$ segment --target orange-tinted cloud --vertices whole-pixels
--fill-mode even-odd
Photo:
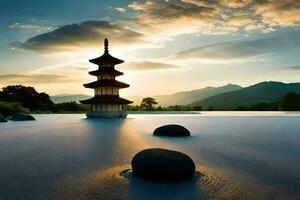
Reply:
[[[204,0],[174,0],[170,1],[162,0],[147,0],[143,2],[133,2],[128,7],[136,12],[136,15],[129,20],[132,25],[136,25],[141,30],[146,33],[156,33],[165,36],[176,35],[188,33],[221,34],[230,33],[242,30],[248,31],[257,30],[264,32],[274,31],[277,27],[290,27],[299,26],[300,20],[300,4],[299,0],[222,0],[218,1]]]

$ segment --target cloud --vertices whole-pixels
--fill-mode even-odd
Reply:
[[[299,26],[300,22],[300,1],[298,0],[261,0],[259,1],[255,1],[255,2],[252,7],[256,15],[259,16],[263,23],[267,24],[267,25],[276,27],[279,26],[285,27],[292,26]]]
[[[126,12],[126,9],[122,7],[116,7],[115,10],[119,12],[124,13]]]
[[[285,68],[286,70],[295,71],[300,71],[300,66],[293,66]]]
[[[126,8],[122,7],[112,8],[120,12],[128,12],[131,17],[121,19],[114,23],[106,20],[90,21],[61,26],[49,32],[35,36],[24,42],[16,41],[11,44],[13,49],[20,49],[33,51],[40,54],[52,54],[64,52],[77,51],[98,47],[102,42],[103,38],[108,37],[117,46],[129,47],[145,45],[149,46],[151,41],[153,45],[160,46],[162,41],[169,40],[174,36],[185,34],[227,34],[237,32],[241,30],[249,32],[258,30],[265,33],[274,31],[278,28],[283,27],[296,27],[300,25],[300,4],[299,0],[224,0],[217,1],[211,0],[146,0],[129,3]],[[39,29],[39,25],[14,23],[9,27],[14,28],[28,28]]]
[[[291,51],[300,48],[300,37],[292,37],[287,38],[273,37],[254,40],[238,40],[212,44],[210,45],[198,47],[179,52],[172,56],[173,58],[180,59],[190,59],[209,60],[213,62],[217,62],[240,61],[247,60],[247,58],[260,57],[270,54],[274,54],[281,51]]]
[[[28,24],[15,23],[10,25],[9,24],[9,28],[14,29],[26,29],[35,30],[36,32],[49,31],[53,30],[57,27],[53,26],[44,26],[42,25]]]
[[[71,82],[75,80],[61,75],[49,74],[3,74],[5,75],[0,75],[0,80],[2,85],[5,84],[5,85],[10,84],[37,84],[52,83]]]
[[[101,20],[103,21],[87,21],[80,23],[62,26],[50,32],[38,35],[29,39],[23,43],[18,41],[11,44],[13,48],[33,51],[40,54],[51,54],[61,52],[75,51],[84,48],[90,48],[97,47],[102,43],[104,38],[107,37],[115,44],[120,46],[125,45],[125,46],[132,45],[139,43],[143,43],[143,35],[130,29],[124,27],[120,25],[114,24],[110,22]]]
[[[168,63],[162,62],[144,61],[132,61],[130,62],[123,64],[125,65],[120,66],[122,69],[132,71],[139,71],[156,70],[175,69],[176,69],[180,68],[176,65]]]
[[[135,25],[144,32],[152,34],[155,33],[159,33],[166,36],[171,35],[175,35],[185,33],[192,33],[211,29],[214,23],[214,15],[217,11],[214,7],[210,7],[205,5],[199,5],[189,2],[178,0],[171,1],[157,0],[149,0],[144,2],[135,2],[131,3],[128,7],[133,10],[137,12],[137,15],[128,20],[129,23]],[[207,29],[203,29],[206,25]]]
[[[279,27],[292,27],[299,26],[300,22],[300,4],[299,0],[224,0],[217,1],[207,0],[174,0],[170,1],[162,0],[147,0],[142,2],[134,2],[128,5],[129,8],[136,12],[135,16],[128,20],[129,23],[136,26],[145,33],[153,34],[154,33],[164,36],[170,36],[188,33],[221,34],[236,32],[240,30],[248,31],[259,30],[263,32],[268,32],[273,31]]]

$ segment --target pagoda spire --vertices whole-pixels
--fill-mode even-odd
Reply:
[[[109,45],[108,39],[106,37],[104,41],[105,53],[109,53],[108,47]]]

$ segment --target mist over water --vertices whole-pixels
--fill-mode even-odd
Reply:
[[[135,114],[129,115],[127,119],[105,120],[88,120],[82,114],[59,115],[35,115],[37,121],[31,122],[11,122],[0,124],[0,199],[118,199],[290,199],[296,199],[300,197],[300,117],[300,113],[260,112],[204,112],[203,114],[183,115],[143,115]],[[193,179],[182,183],[157,183],[136,178],[132,176],[130,163],[133,156],[142,149],[155,147],[164,148],[181,151],[191,156],[197,167],[197,173]],[[183,125],[191,131],[192,136],[184,138],[156,137],[152,135],[153,130],[159,126],[172,123]]]

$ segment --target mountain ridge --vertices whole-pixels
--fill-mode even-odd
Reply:
[[[197,99],[198,100],[202,99],[222,93],[241,89],[243,87],[233,84],[228,84],[223,86],[217,87],[208,86],[204,88],[197,89],[188,91],[182,91],[178,92],[168,95],[157,95],[153,96],[157,101],[160,105],[164,106],[173,105],[186,105],[191,103]]]
[[[212,107],[215,109],[222,109],[231,110],[238,106],[247,106],[263,102],[269,103],[279,101],[286,93],[291,92],[300,92],[300,83],[286,83],[275,81],[264,81],[238,90],[220,94],[216,95],[200,100],[194,102],[188,105],[195,106],[201,106],[205,108]]]
[[[151,97],[155,98],[159,105],[163,106],[176,105],[186,105],[200,99],[202,99],[218,94],[225,92],[237,90],[242,88],[243,87],[233,84],[229,84],[222,86],[218,87],[206,86],[208,87],[192,90],[186,91],[182,91],[167,95],[155,95]],[[90,98],[91,96],[82,94],[68,95],[63,94],[61,95],[50,96],[51,100],[55,103],[60,103],[70,101],[74,101],[79,102],[79,100]],[[127,96],[126,98],[133,100],[135,105],[139,105],[144,97],[147,97],[145,96],[138,96],[134,95],[136,96]]]

